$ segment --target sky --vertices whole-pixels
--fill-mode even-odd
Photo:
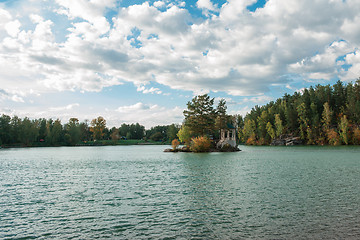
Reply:
[[[64,124],[73,116],[82,121],[102,116],[107,120],[107,125],[119,127],[123,123],[139,123],[147,127],[182,122],[186,103],[197,95],[207,93],[217,101],[222,98],[226,99],[229,114],[245,114],[256,105],[262,105],[283,96],[317,84],[332,84],[339,80],[345,83],[355,81],[360,75],[360,0],[230,0],[226,1],[196,0],[187,1],[175,0],[155,1],[127,0],[0,0],[0,114],[23,117],[61,119]]]

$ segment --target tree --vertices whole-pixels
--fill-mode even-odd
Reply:
[[[11,141],[11,134],[10,136],[11,124],[10,126],[11,117],[3,114],[0,118],[0,142],[3,144],[9,144]]]
[[[256,128],[256,124],[254,120],[252,119],[245,119],[244,127],[242,133],[242,137],[244,142],[248,142],[248,138],[249,140],[251,137],[251,143],[256,140],[256,134],[255,132]]]
[[[324,110],[323,109],[322,117],[323,129],[326,131],[330,129],[332,119],[332,115],[333,113],[330,107],[328,102],[325,102],[323,106]]]
[[[215,125],[217,129],[223,129],[227,127],[227,123],[229,122],[229,116],[227,116],[226,111],[227,111],[226,100],[221,98],[216,109],[216,114]]]
[[[22,122],[22,136],[21,134],[22,143],[28,145],[33,142],[35,142],[38,136],[39,132],[38,128],[37,127],[37,122],[35,121],[31,121],[29,118],[25,117]]]
[[[22,121],[18,116],[14,116],[11,120],[11,139],[13,143],[20,143],[21,141],[22,128],[21,130]]]
[[[203,94],[205,95],[200,95],[195,97],[187,103],[187,110],[184,111],[185,120],[185,124],[189,127],[193,134],[198,135],[213,134],[215,121],[216,112],[213,107],[214,102],[214,98],[211,99],[207,94]]]
[[[300,131],[301,139],[305,140],[307,137],[306,135],[307,129],[309,125],[309,121],[307,112],[306,105],[305,103],[301,103],[297,108],[297,110],[299,118],[298,120],[300,124]]]
[[[275,131],[271,123],[269,121],[266,126],[267,131],[269,135],[271,138],[272,139],[274,139],[276,135],[275,132]]]
[[[48,134],[48,138],[51,145],[54,145],[60,143],[62,140],[62,132],[63,128],[60,120],[58,119],[54,121],[54,123],[53,124],[51,119],[48,124],[48,128],[50,129]]]
[[[90,131],[94,134],[93,135],[94,140],[101,140],[104,134],[104,130],[106,127],[106,121],[103,117],[99,116],[99,117],[92,120],[90,125],[91,125]]]
[[[79,125],[80,131],[80,140],[83,141],[87,141],[91,140],[91,133],[90,128],[88,122],[88,120],[84,120],[86,121],[80,123]]]
[[[154,141],[159,141],[163,140],[163,135],[159,132],[158,132],[154,133],[154,134],[150,136],[150,139]]]
[[[70,118],[68,123],[67,123],[65,127],[68,135],[69,135],[66,140],[69,145],[73,145],[77,144],[80,140],[81,136],[81,133],[79,121],[77,118]]]
[[[119,130],[115,127],[114,126],[111,130],[111,134],[110,136],[113,141],[118,141],[120,139]]]
[[[185,145],[189,147],[190,146],[191,136],[192,138],[192,133],[189,127],[185,125],[183,125],[177,134],[178,137],[181,142],[185,143]]]
[[[339,128],[340,136],[341,139],[343,143],[345,143],[347,146],[349,142],[349,123],[346,115],[343,115],[340,120]]]
[[[281,118],[280,119],[280,114],[275,114],[275,129],[276,129],[275,133],[276,137],[280,137],[283,133],[284,129]]]
[[[174,124],[172,124],[168,126],[167,131],[167,137],[169,141],[170,141],[174,140],[177,136],[178,130],[179,132],[179,127]]]
[[[44,140],[45,139],[47,134],[47,130],[46,127],[47,123],[46,119],[42,118],[44,119],[39,119],[39,130],[38,141],[42,140],[40,139]]]

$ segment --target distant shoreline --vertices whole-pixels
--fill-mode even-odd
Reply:
[[[122,146],[143,145],[170,145],[170,143],[166,142],[145,141],[143,140],[120,140],[116,141],[108,140],[101,140],[99,141],[84,142],[74,145],[70,145],[63,143],[52,145],[45,143],[33,143],[28,145],[24,144],[11,144],[1,145],[0,148],[6,149],[17,148],[38,148],[45,147],[43,148],[50,147],[88,147],[109,146]]]

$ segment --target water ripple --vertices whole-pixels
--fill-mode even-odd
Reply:
[[[242,152],[232,153],[190,154],[186,153],[170,154],[161,152],[163,146],[121,146],[117,147],[21,149],[11,150],[0,150],[0,239],[98,239],[252,239],[360,239],[360,183],[358,177],[360,173],[359,148],[292,148],[242,147]]]

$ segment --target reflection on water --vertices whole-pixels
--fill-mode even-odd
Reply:
[[[27,238],[79,238],[84,239],[101,238],[144,239],[148,238],[163,239],[169,238],[230,239],[249,238],[260,239],[307,239],[360,238],[360,185],[359,178],[360,170],[359,147],[341,147],[337,148],[321,147],[241,147],[242,152],[232,153],[207,153],[203,154],[181,153],[162,153],[163,146],[115,146],[109,147],[54,148],[1,150],[0,155],[0,239]]]

